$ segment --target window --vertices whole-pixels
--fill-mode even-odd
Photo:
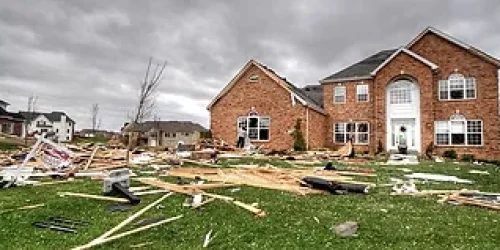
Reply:
[[[185,132],[184,135],[185,136],[187,137],[191,135],[190,134],[189,132]]]
[[[401,81],[396,83],[395,82],[393,86],[391,86],[390,93],[390,104],[410,104],[412,101],[411,94],[412,96],[412,83],[408,81],[404,80],[406,81]]]
[[[369,90],[368,85],[364,84],[359,84],[361,85],[357,85],[357,101],[360,102],[368,102],[369,100]]]
[[[346,87],[344,86],[336,86],[334,90],[334,103],[345,103]]]
[[[356,122],[352,123],[336,123],[334,129],[334,139],[335,143],[347,143],[351,138],[354,144],[368,144],[369,140],[369,126],[367,122]]]
[[[238,118],[238,131],[240,127],[241,128],[245,129],[248,137],[251,140],[267,141],[270,137],[270,117],[260,116],[253,114],[252,115]]]
[[[448,121],[435,121],[435,131],[436,135],[435,137],[436,145],[455,145],[474,146],[478,146],[482,145],[482,120],[454,120],[452,119]]]
[[[70,129],[67,129],[67,133],[70,133]]]
[[[59,129],[56,129],[56,133],[59,133]]]
[[[462,74],[454,73],[449,76],[447,80],[439,80],[439,100],[455,100],[472,99],[476,99],[476,85],[475,78],[465,78]]]

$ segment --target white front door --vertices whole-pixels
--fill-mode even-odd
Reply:
[[[390,147],[392,150],[396,150],[400,144],[403,137],[406,141],[406,144],[409,150],[418,150],[416,143],[415,119],[391,119],[391,129],[390,133],[391,135],[391,143]]]
[[[401,138],[405,138],[407,144],[408,150],[420,152],[420,92],[417,84],[408,79],[401,79],[389,84],[386,91],[386,129],[387,133],[386,137],[388,150],[397,150],[400,143]]]

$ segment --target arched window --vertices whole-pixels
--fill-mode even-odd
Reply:
[[[389,86],[390,100],[390,104],[408,104],[412,103],[412,87],[413,83],[411,81],[407,80],[399,80]]]
[[[439,100],[451,100],[472,99],[476,99],[476,85],[475,78],[465,78],[462,74],[457,73],[450,74],[447,80],[439,80]]]

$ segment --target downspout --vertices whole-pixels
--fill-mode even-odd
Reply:
[[[306,109],[306,150],[309,150],[309,108],[306,106],[305,105]]]

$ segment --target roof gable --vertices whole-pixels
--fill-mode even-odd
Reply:
[[[435,34],[435,35],[444,39],[451,43],[456,45],[466,50],[475,55],[476,55],[489,62],[492,63],[498,67],[500,67],[500,60],[496,59],[495,57],[491,56],[484,52],[472,46],[453,37],[447,34],[432,27],[427,27],[413,39],[405,46],[408,50],[410,48],[426,35],[426,34],[431,33]]]
[[[271,79],[290,93],[292,99],[294,98],[298,100],[301,104],[311,108],[321,113],[325,114],[325,111],[322,109],[321,104],[319,104],[305,93],[284,78],[283,78],[278,75],[271,69],[261,64],[252,58],[238,73],[222,90],[210,103],[207,107],[208,110],[210,110],[216,102],[230,91],[233,87],[245,74],[252,66],[256,67],[267,75]]]
[[[398,55],[402,53],[404,53],[412,57],[421,62],[429,67],[433,70],[435,70],[440,67],[419,55],[414,52],[402,47],[396,51],[381,64],[370,73],[371,76],[375,76],[379,70],[383,68],[384,67]]]

